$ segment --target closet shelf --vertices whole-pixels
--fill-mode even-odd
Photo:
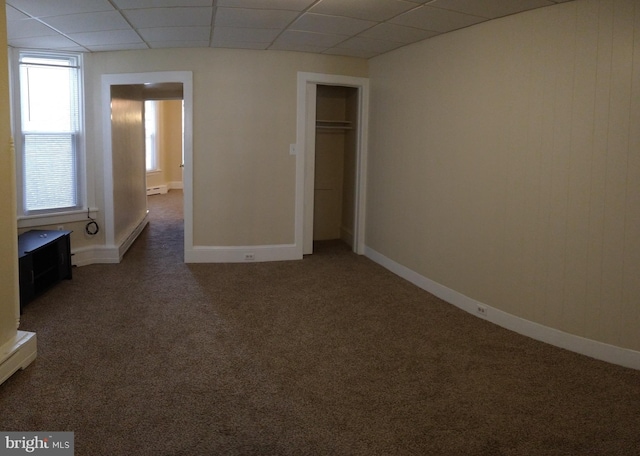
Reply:
[[[353,129],[352,122],[348,121],[336,120],[316,120],[316,129],[332,129],[345,130],[349,130]]]

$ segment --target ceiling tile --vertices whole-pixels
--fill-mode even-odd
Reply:
[[[148,47],[145,43],[139,42],[141,43],[135,43],[113,44],[99,44],[86,46],[90,51],[95,52],[109,51],[126,50],[131,50],[148,49]]]
[[[209,42],[210,31],[210,27],[159,27],[155,28],[148,28],[138,29],[138,32],[146,42],[155,41],[155,42],[162,41],[168,42],[171,41],[204,41]]]
[[[428,6],[450,10],[487,18],[496,18],[536,8],[553,5],[553,2],[545,0],[475,0],[471,2],[467,0],[435,0]]]
[[[19,20],[23,19],[27,19],[30,17],[7,4],[6,7],[6,17],[7,21]]]
[[[140,9],[151,8],[174,7],[213,7],[213,0],[112,0],[117,7],[121,9]]]
[[[289,43],[291,44],[283,43],[275,43],[267,49],[271,50],[292,51],[302,52],[321,53],[327,49],[326,47],[315,46],[309,45],[305,45],[298,43]]]
[[[113,11],[103,12],[87,13],[50,17],[46,18],[46,23],[57,30],[65,34],[83,32],[111,30],[125,30],[131,28],[119,12]]]
[[[327,34],[299,31],[284,31],[273,44],[284,44],[291,45],[297,43],[307,46],[311,46],[327,48],[334,46],[345,40],[346,36]]]
[[[129,10],[124,10],[123,13],[135,28],[142,28],[192,26],[210,26],[213,9],[210,7],[186,7],[184,8],[156,8]]]
[[[87,46],[111,45],[116,44],[132,44],[143,43],[142,40],[134,30],[127,30],[125,31],[104,31],[69,34],[69,38],[70,38],[82,45]]]
[[[398,42],[403,43],[411,43],[425,39],[439,34],[439,32],[425,30],[388,23],[382,23],[374,27],[363,32],[359,35],[364,37]]]
[[[220,42],[210,47],[221,48],[243,49],[264,50],[268,48],[268,44],[262,43],[236,42]]]
[[[34,17],[40,17],[55,16],[88,12],[111,11],[115,10],[108,0],[10,0],[10,5],[19,10]]]
[[[368,59],[375,56],[380,53],[369,51],[354,49],[331,48],[323,52],[323,54],[335,55],[353,57]]]
[[[383,40],[372,39],[359,36],[357,37],[351,38],[341,43],[335,47],[342,49],[351,49],[374,52],[378,54],[389,51],[405,45],[401,43]]]
[[[308,12],[338,16],[342,16],[380,22],[387,20],[418,6],[414,3],[400,0],[322,0],[312,7]]]
[[[7,37],[12,40],[16,39],[34,37],[54,36],[58,33],[35,19],[26,19],[28,20],[12,21],[7,21]]]
[[[277,37],[280,32],[278,29],[263,29],[251,28],[229,27],[214,27],[213,39],[214,43],[219,42],[243,42],[270,43]]]
[[[61,35],[53,35],[55,36],[31,37],[12,40],[12,45],[16,47],[23,48],[46,49],[50,49],[53,45],[55,49],[77,47],[79,44]]]
[[[171,41],[154,41],[148,42],[149,46],[153,49],[174,48],[196,48],[209,47],[209,40],[191,41],[177,41],[173,40]]]
[[[242,8],[261,9],[285,10],[296,11],[303,11],[317,0],[218,0],[217,5],[219,7],[229,7]]]
[[[375,25],[375,22],[346,17],[306,13],[293,23],[290,28],[292,30],[343,35],[351,35],[359,33]]]
[[[284,29],[297,17],[298,13],[292,11],[276,10],[259,10],[239,8],[222,8],[218,7],[215,16],[215,26],[244,27]]]
[[[402,25],[414,27],[426,30],[441,32],[445,32],[469,26],[486,20],[485,18],[441,9],[428,6],[422,6],[401,15],[391,20],[390,22]]]

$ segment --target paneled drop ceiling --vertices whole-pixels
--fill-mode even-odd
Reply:
[[[200,47],[287,50],[370,58],[417,41],[493,19],[572,0],[6,0],[8,44],[14,47],[88,52],[164,48]]]

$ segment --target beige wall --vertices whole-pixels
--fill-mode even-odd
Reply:
[[[10,106],[9,99],[5,5],[4,0],[0,0],[0,215],[0,347],[16,335],[17,304],[19,299],[18,282],[17,236],[16,208],[15,169],[10,128]]]
[[[116,245],[125,240],[139,224],[146,214],[147,207],[145,178],[146,172],[144,148],[145,142],[143,114],[144,102],[139,86],[112,86],[111,99],[112,131],[113,190],[114,224]]]
[[[95,53],[87,59],[87,86],[90,90],[88,113],[89,150],[101,151],[100,80],[102,74],[162,71],[192,71],[194,79],[194,109],[193,114],[194,158],[194,244],[208,246],[292,244],[294,238],[295,157],[289,155],[289,144],[296,142],[296,95],[298,71],[363,76],[367,76],[367,61],[360,59],[286,52],[216,49],[169,49],[159,50]]]
[[[640,350],[640,54],[640,4],[633,0],[580,0],[509,17],[431,39],[370,60],[372,101],[368,188],[367,244],[374,250],[428,278],[479,301],[525,319],[580,336],[634,350]]]
[[[182,160],[182,100],[158,100],[158,139],[159,166],[160,170],[156,172],[147,173],[147,187],[157,186],[170,184],[174,186],[182,184],[182,168],[180,167]]]
[[[182,100],[166,100],[161,102],[161,108],[160,112],[161,122],[161,149],[164,183],[177,184],[182,183],[183,178],[181,165],[182,161]]]

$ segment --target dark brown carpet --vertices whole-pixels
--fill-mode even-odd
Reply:
[[[150,198],[151,222],[119,265],[94,265],[74,269],[74,280],[63,282],[24,308],[21,329],[37,332],[39,351],[38,360],[0,386],[0,429],[7,431],[74,431],[77,455],[640,455],[640,372],[593,360],[522,337],[465,313],[406,282],[337,242],[318,244],[317,253],[301,261],[272,263],[183,265],[180,191]]]

